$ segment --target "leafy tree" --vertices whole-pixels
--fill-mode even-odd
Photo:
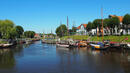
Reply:
[[[72,29],[73,32],[76,32],[77,29],[78,28],[73,26]]]
[[[102,19],[95,19],[93,22],[94,26],[93,24],[93,28],[97,28],[97,27],[101,28],[102,24]]]
[[[110,32],[111,30],[111,36],[113,33],[113,29],[114,31],[115,26],[119,27],[120,21],[118,17],[112,17],[109,21],[107,26],[111,28]]]
[[[72,33],[69,34],[73,35],[76,34],[77,29],[78,28],[73,26],[71,30],[68,31]]]
[[[62,36],[66,36],[67,34],[67,29],[66,25],[63,24],[61,25],[58,27],[57,26],[56,32],[57,36],[62,37]]]
[[[128,25],[130,25],[130,14],[126,14],[123,19],[123,24],[127,25],[126,26],[126,28],[125,28],[127,32],[128,35]]]
[[[34,38],[35,32],[33,31],[25,31],[24,34],[25,37],[28,38]]]
[[[15,27],[16,29],[18,39],[19,38],[20,38],[24,31],[24,30],[22,26],[17,26]]]
[[[15,24],[10,20],[0,20],[0,34],[1,36],[0,37],[4,39],[12,39],[16,37],[12,36],[12,35],[15,31],[14,26]]]
[[[107,18],[103,20],[103,23],[104,27],[108,27],[109,22],[110,24],[110,20],[111,19]]]
[[[89,31],[95,27],[92,22],[88,22],[87,28],[86,26],[87,31]]]

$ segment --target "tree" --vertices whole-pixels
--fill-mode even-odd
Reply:
[[[10,20],[0,20],[0,37],[4,39],[12,39],[16,37],[12,36],[13,33],[17,34],[15,32],[14,26],[15,24]]]
[[[113,31],[116,26],[119,27],[120,21],[118,17],[112,17],[111,20],[110,18],[107,26],[111,28],[110,30],[111,32],[111,36],[113,33]]]
[[[95,28],[95,27],[92,22],[88,22],[87,28],[86,26],[87,31],[89,31],[94,28]]]
[[[95,19],[93,22],[94,26],[93,24],[93,28],[97,28],[98,26],[99,30],[102,26],[102,19]]]
[[[67,29],[66,25],[63,24],[61,25],[60,26],[56,28],[56,32],[57,36],[62,37],[62,36],[66,36],[67,34]]]
[[[130,14],[126,14],[123,19],[123,24],[127,26],[125,28],[126,30],[128,35],[128,25],[130,25]]]
[[[17,26],[15,27],[16,29],[18,39],[19,38],[20,38],[24,31],[24,30],[22,26]]]
[[[78,28],[73,26],[72,29],[72,35],[76,34],[77,29]]]
[[[103,20],[103,23],[104,27],[108,27],[108,25],[110,21],[110,20],[111,19],[107,18]]]
[[[35,32],[33,31],[25,31],[24,34],[25,37],[28,38],[34,38]]]

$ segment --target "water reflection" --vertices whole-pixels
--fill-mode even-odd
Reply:
[[[18,46],[14,46],[10,48],[8,48],[0,49],[0,68],[3,69],[1,68],[5,69],[10,68],[14,68],[16,64],[15,56],[18,57],[16,56],[20,57],[21,56],[22,58],[23,54],[22,55],[23,51],[23,48],[25,48],[30,45],[16,45]]]
[[[63,48],[57,48],[56,50],[57,54],[60,58],[60,62],[59,66],[63,73],[64,72],[72,73],[73,72],[78,73],[82,72],[80,73],[128,73],[130,72],[129,67],[130,69],[130,62],[128,62],[126,54],[124,54],[117,52],[118,53],[114,52],[111,52],[111,53],[103,51],[96,50],[94,51],[93,49],[93,51],[87,48],[85,48],[65,50],[65,48],[61,49]]]
[[[129,50],[127,53],[114,52],[102,51],[96,50],[92,50],[89,48],[76,48],[72,49],[62,48],[58,48],[54,45],[48,44],[43,44],[40,42],[34,42],[36,43],[25,45],[27,44],[22,45],[18,45],[11,48],[5,49],[0,49],[0,73],[130,73],[130,69],[129,71],[130,65],[130,54]]]
[[[13,52],[12,52],[8,49],[1,49],[0,52],[0,68],[13,68],[15,65],[15,61]]]

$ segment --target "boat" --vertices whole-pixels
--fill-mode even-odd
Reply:
[[[126,50],[130,50],[130,44],[129,43],[127,44],[121,44],[121,47],[125,49]]]
[[[94,43],[95,44],[91,44],[89,45],[93,48],[92,49],[98,50],[96,49],[101,50],[107,50],[107,48],[109,48],[108,42],[104,42],[103,38],[104,36],[103,23],[103,9],[101,9],[101,13],[102,17],[101,15],[102,19],[101,21],[102,25],[101,29],[102,35],[102,42]],[[98,38],[99,26],[98,28],[97,26],[97,40]]]
[[[71,47],[67,44],[59,44],[59,43],[55,45],[58,47],[68,48]]]
[[[7,48],[12,46],[14,44],[0,44],[0,48]]]
[[[127,45],[130,49],[130,44],[128,44]]]
[[[91,46],[93,50],[106,50],[110,47],[109,46],[102,43],[103,42],[97,42],[99,43],[91,44],[89,45]]]
[[[87,47],[87,41],[79,41],[78,47]]]

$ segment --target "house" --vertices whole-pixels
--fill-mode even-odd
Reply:
[[[123,17],[124,16],[119,16],[113,15],[109,15],[109,18],[116,17],[119,19],[121,25],[122,25]]]
[[[127,33],[125,29],[126,28],[128,28],[128,33],[129,35],[130,33],[130,25],[124,27],[122,22],[123,20],[123,16],[110,15],[109,14],[109,18],[116,17],[118,17],[119,21],[120,19],[120,24],[121,28],[118,32],[117,29],[117,27],[115,27],[115,34],[118,35],[116,34],[120,34],[123,33],[121,34],[126,35]]]
[[[86,35],[87,33],[87,29],[86,31],[87,24],[81,24],[81,25],[77,27],[77,32],[76,30],[77,34],[78,35]]]
[[[34,38],[41,38],[41,37],[37,32],[34,36]]]

